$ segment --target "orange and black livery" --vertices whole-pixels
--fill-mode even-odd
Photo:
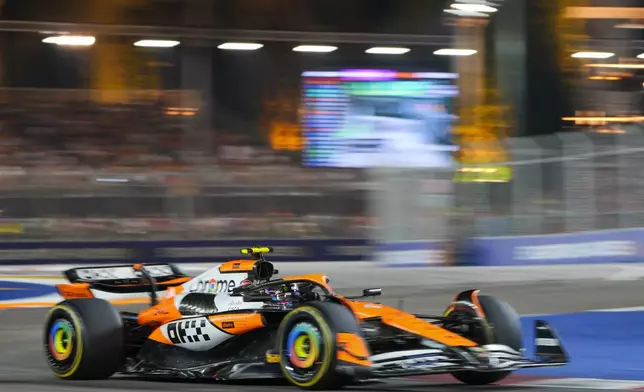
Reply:
[[[458,293],[440,316],[415,314],[367,300],[382,294],[380,288],[367,288],[358,296],[342,296],[335,292],[327,274],[311,274],[276,278],[278,272],[265,256],[273,250],[268,247],[242,248],[241,253],[251,257],[219,264],[196,276],[187,276],[171,264],[141,264],[74,268],[64,272],[69,283],[58,285],[58,292],[66,299],[53,307],[46,317],[43,338],[46,358],[53,373],[62,379],[104,379],[116,374],[219,380],[282,378],[303,389],[331,389],[362,382],[368,379],[447,373],[466,384],[481,385],[497,382],[516,370],[523,368],[566,365],[568,357],[554,329],[542,319],[535,322],[534,358],[525,357],[519,317],[510,305],[475,289]],[[116,293],[150,293],[150,304],[137,312],[121,310],[95,295],[97,291]]]

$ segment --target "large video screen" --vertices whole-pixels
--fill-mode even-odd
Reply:
[[[402,167],[450,167],[455,165],[454,152],[458,149],[452,139],[452,128],[455,118],[453,103],[458,94],[457,74],[428,72],[401,72],[389,70],[344,70],[340,71],[311,71],[303,73],[302,128],[304,139],[304,164],[308,166],[359,168],[379,166]]]

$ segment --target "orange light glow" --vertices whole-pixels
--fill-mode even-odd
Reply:
[[[588,78],[591,80],[609,80],[613,81],[617,80],[621,80],[621,77],[613,76],[592,76]]]
[[[576,7],[566,7],[565,14],[565,18],[584,19],[630,19],[628,20],[644,19],[644,7],[606,7],[584,6],[578,6]]]
[[[640,122],[644,121],[644,116],[635,116],[631,117],[565,117],[561,120],[568,121],[575,121],[575,122],[579,121],[588,122],[588,121],[595,122]]]

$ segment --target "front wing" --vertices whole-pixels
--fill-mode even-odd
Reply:
[[[494,344],[475,347],[450,347],[446,346],[423,349],[392,352],[374,355],[370,357],[371,363],[370,372],[373,377],[394,377],[425,374],[434,374],[467,371],[487,372],[512,371],[527,368],[562,366],[569,363],[568,356],[554,330],[547,322],[538,319],[535,323],[535,359],[528,358],[518,351],[504,345]]]

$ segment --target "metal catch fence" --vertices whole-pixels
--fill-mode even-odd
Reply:
[[[510,169],[511,179],[506,182],[492,182],[465,184],[457,188],[461,195],[458,205],[474,218],[476,236],[491,236],[533,235],[639,227],[644,225],[644,129],[638,125],[628,125],[619,129],[595,130],[565,133],[530,138],[510,139],[506,145],[512,160],[502,165]],[[465,167],[460,170],[471,170],[477,167]]]
[[[472,236],[485,237],[535,235],[639,227],[644,227],[644,127],[634,124],[615,129],[563,133],[545,136],[508,139],[503,145],[510,160],[503,162],[460,166],[455,170],[374,168],[369,171],[373,189],[368,211],[374,218],[375,231],[370,234],[376,242],[389,243],[416,241],[455,241]],[[487,146],[469,146],[472,150],[483,149]]]

